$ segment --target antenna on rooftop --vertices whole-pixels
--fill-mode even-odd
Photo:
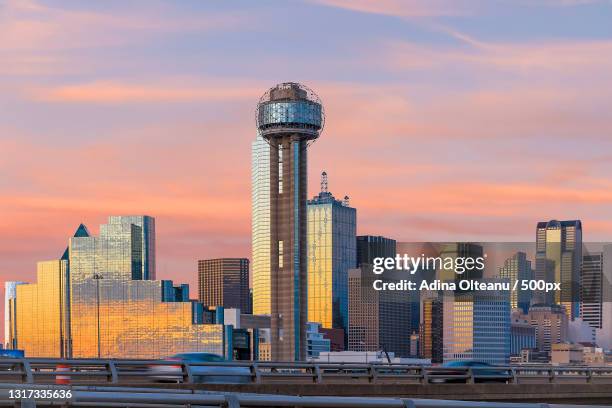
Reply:
[[[321,192],[327,193],[328,191],[328,177],[326,172],[324,170],[321,174]]]

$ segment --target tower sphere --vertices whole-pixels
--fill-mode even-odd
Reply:
[[[258,101],[256,120],[258,129],[263,137],[268,140],[290,134],[302,136],[305,140],[309,141],[317,139],[324,126],[325,119],[323,106],[318,96],[309,88],[301,84],[293,82],[285,82],[270,88]]]

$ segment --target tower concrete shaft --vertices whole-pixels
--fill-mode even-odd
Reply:
[[[307,296],[307,149],[306,141],[300,135],[287,135],[282,137],[274,138],[271,142],[270,172],[271,178],[271,299],[272,359],[278,361],[298,361],[305,360],[306,346]]]

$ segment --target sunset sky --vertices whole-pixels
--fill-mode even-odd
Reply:
[[[585,0],[380,0],[244,1],[54,1],[0,0],[0,285],[6,280],[34,280],[36,261],[60,257],[69,236],[82,221],[95,233],[109,214],[148,214],[157,218],[158,277],[195,284],[197,259],[222,256],[250,257],[250,152],[255,133],[254,109],[259,96],[277,82],[300,81],[318,92],[327,111],[326,130],[309,152],[310,197],[318,191],[319,172],[328,171],[330,190],[337,196],[349,195],[358,212],[358,234],[381,234],[403,241],[446,240],[532,240],[537,220],[582,218],[585,240],[612,240],[612,1]]]

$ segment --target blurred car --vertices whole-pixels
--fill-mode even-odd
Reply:
[[[236,383],[247,383],[251,382],[251,372],[249,367],[234,366],[228,365],[226,360],[221,356],[212,353],[196,352],[190,353],[178,353],[165,361],[186,363],[190,364],[190,370],[194,383],[209,383],[213,384]],[[153,375],[153,379],[158,382],[183,382],[182,365],[159,365],[151,365],[149,369]],[[217,365],[213,364],[197,365],[199,363],[220,363]]]
[[[497,366],[481,361],[454,361],[445,363],[438,367],[432,369],[428,373],[429,383],[467,383],[470,378],[470,369],[473,374],[474,382],[479,383],[493,382],[508,383],[513,377],[511,370],[506,367]]]

